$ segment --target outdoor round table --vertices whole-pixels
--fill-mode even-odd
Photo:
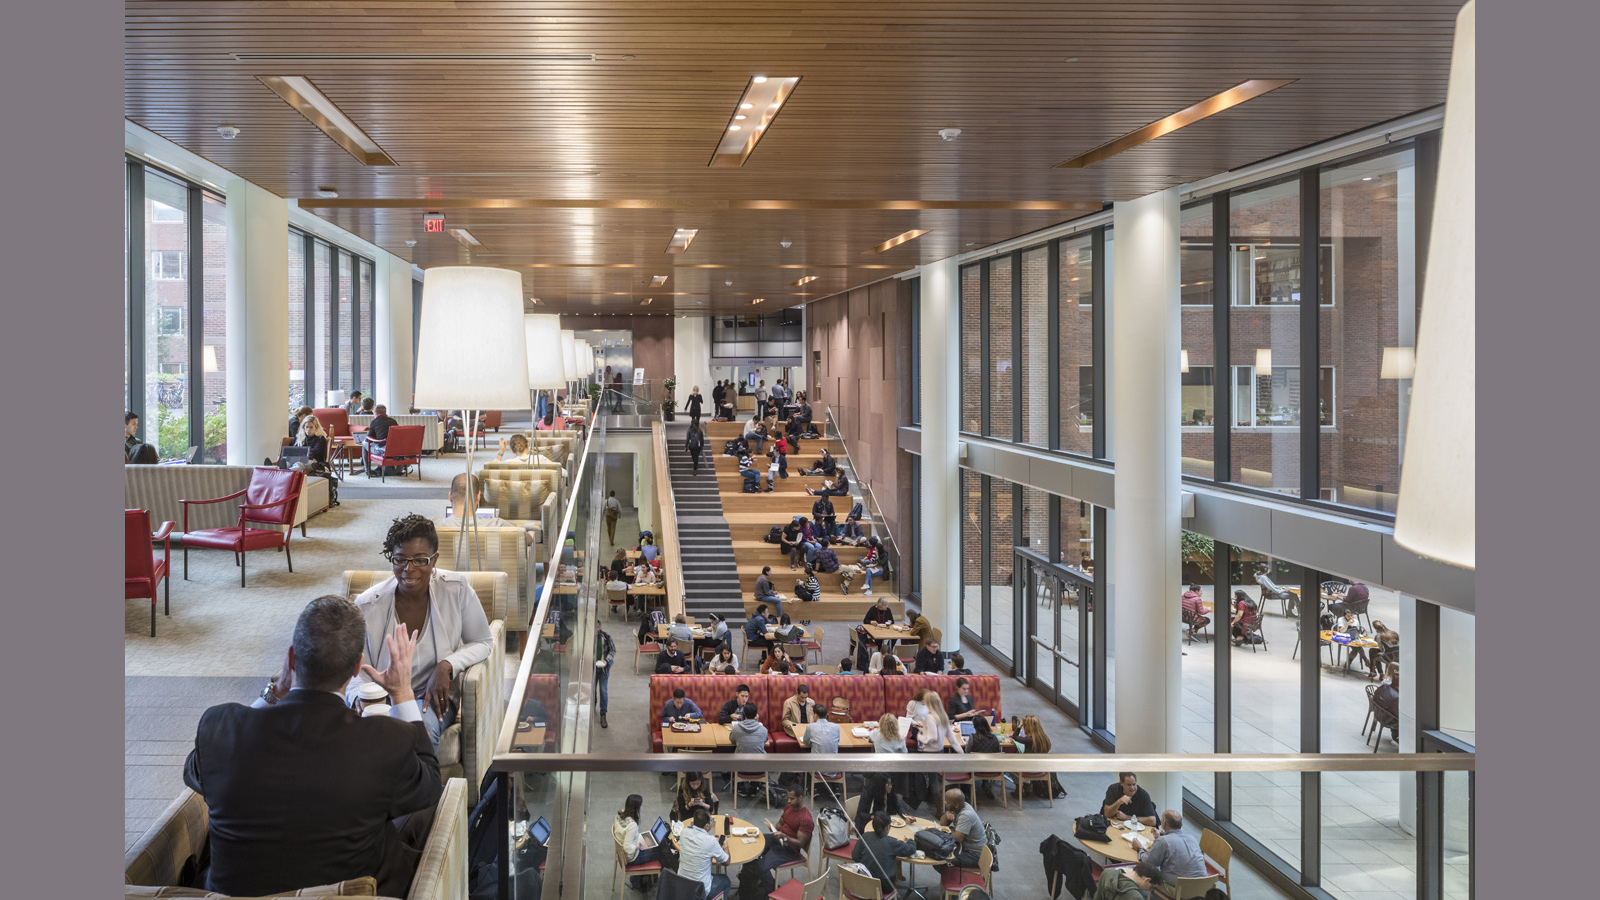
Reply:
[[[742,835],[730,835],[725,847],[730,860],[723,865],[730,868],[744,865],[758,858],[765,848],[765,840],[757,828],[748,821],[735,817],[723,815],[712,815],[713,836],[720,836],[730,829],[752,829],[753,833]],[[684,827],[691,827],[692,820],[683,821]],[[743,842],[749,837],[753,837],[754,841],[750,843]]]

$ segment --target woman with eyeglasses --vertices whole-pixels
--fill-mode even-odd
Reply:
[[[385,636],[394,633],[396,623],[404,623],[410,633],[418,635],[412,670],[413,688],[431,739],[436,744],[457,713],[459,690],[451,686],[467,668],[490,657],[491,643],[489,625],[481,603],[466,574],[437,569],[438,537],[434,524],[424,516],[413,514],[394,520],[384,540],[383,554],[391,563],[393,575],[362,593],[355,601],[366,621],[362,659],[381,671],[389,664]],[[368,676],[361,674],[349,686],[346,696],[353,696]]]

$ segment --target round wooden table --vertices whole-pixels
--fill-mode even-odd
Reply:
[[[1139,849],[1123,837],[1130,833],[1118,822],[1107,829],[1107,835],[1110,839],[1109,843],[1079,840],[1081,846],[1113,863],[1134,863],[1138,861]],[[1143,831],[1137,833],[1152,842],[1159,833],[1157,828],[1146,826]]]
[[[939,825],[937,821],[913,816],[905,816],[906,825],[896,827],[891,824],[889,836],[914,844],[916,831],[932,828],[948,831],[948,828]],[[929,858],[897,857],[897,862],[917,866],[932,866],[945,864],[943,860]],[[916,893],[915,878],[915,868],[911,868],[908,874],[907,892],[912,895]]]
[[[735,817],[723,815],[712,815],[712,836],[720,836],[732,829],[754,829],[754,833],[741,835],[731,833],[725,846],[730,860],[724,864],[727,868],[741,866],[758,858],[765,848],[765,841],[758,828],[748,821]],[[692,827],[692,820],[683,820],[684,827]],[[749,837],[753,837],[754,841],[750,843],[743,842]]]

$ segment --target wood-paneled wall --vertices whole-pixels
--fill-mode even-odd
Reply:
[[[812,373],[813,353],[821,354],[821,381],[811,390],[815,417],[821,422],[826,407],[831,407],[845,435],[850,460],[857,478],[868,483],[900,551],[901,573],[908,572],[915,563],[909,532],[912,490],[910,456],[897,448],[897,428],[911,421],[911,282],[890,278],[807,305],[807,371]]]

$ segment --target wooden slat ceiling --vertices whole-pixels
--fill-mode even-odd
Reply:
[[[1458,2],[1021,2],[811,2],[790,8],[750,2],[643,3],[636,0],[326,2],[322,0],[254,0],[224,3],[129,0],[126,4],[125,112],[129,119],[423,267],[467,262],[522,268],[526,290],[555,312],[652,313],[754,311],[793,305],[1081,215],[1084,211],[1246,164],[1442,102]],[[710,168],[709,157],[751,75],[801,76],[800,85],[743,168]],[[1250,78],[1294,78],[1288,86],[1082,170],[1052,166]],[[258,75],[302,75],[310,80],[399,164],[366,167],[257,80]],[[422,231],[427,209],[440,209],[485,245],[470,253],[452,237]],[[701,229],[687,253],[663,253],[674,228]],[[882,254],[863,251],[913,227],[930,233]],[[315,197],[321,184],[338,189],[336,202]],[[232,142],[215,132],[224,123],[242,130]],[[727,208],[778,200],[779,209]],[[944,127],[962,129],[955,142],[937,136]],[[672,275],[664,287],[650,288],[651,275]],[[922,209],[873,208],[909,200]]]

